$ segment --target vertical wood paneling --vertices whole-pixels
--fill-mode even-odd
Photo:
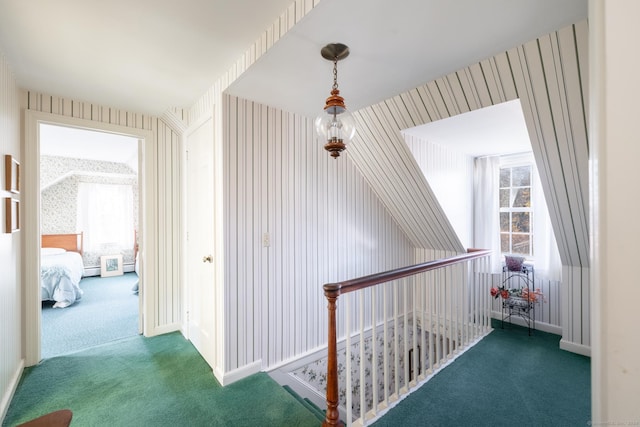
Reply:
[[[473,247],[473,221],[470,208],[473,204],[473,158],[462,153],[452,151],[446,147],[422,140],[411,135],[405,135],[405,141],[429,184],[438,198],[444,210],[457,233],[458,237],[465,247]]]
[[[228,170],[225,177],[228,183],[225,196],[226,249],[230,254],[225,265],[227,289],[238,298],[238,309],[229,309],[226,318],[230,345],[233,336],[246,337],[246,343],[227,352],[227,370],[239,369],[261,357],[264,367],[272,366],[321,346],[326,341],[325,299],[321,288],[324,283],[341,280],[409,264],[413,261],[413,246],[346,156],[336,160],[329,157],[316,140],[310,119],[230,96],[225,97],[227,135],[225,145]],[[271,235],[269,248],[262,247],[262,233]],[[257,252],[264,254],[261,262],[246,262]],[[251,351],[251,346],[262,347],[262,352]],[[247,307],[262,307],[249,313]],[[256,165],[266,166],[267,170],[256,169]],[[240,113],[233,113],[241,104]]]
[[[4,233],[4,228],[0,236],[0,256],[2,260],[2,273],[0,277],[0,334],[2,341],[0,348],[0,419],[3,419],[23,368],[21,332],[22,278],[20,269],[21,259],[20,231],[12,233]],[[16,160],[21,161],[20,138],[20,115],[19,92],[12,72],[2,53],[0,51],[0,154],[11,154]],[[13,196],[1,185],[0,192],[2,199]],[[2,201],[2,211],[0,215],[0,224],[5,225],[4,199]],[[4,156],[0,168],[0,177],[4,177]]]

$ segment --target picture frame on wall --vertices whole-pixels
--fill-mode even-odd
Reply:
[[[20,190],[20,165],[18,161],[14,159],[11,155],[5,155],[5,189],[10,192],[15,194],[19,194]]]
[[[5,198],[5,233],[12,233],[20,229],[19,219],[19,215],[20,211],[19,200],[11,198]]]
[[[122,275],[123,273],[123,258],[121,254],[115,255],[109,255],[101,256],[101,277],[108,277]]]

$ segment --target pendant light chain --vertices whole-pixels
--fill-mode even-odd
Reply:
[[[332,89],[335,90],[339,89],[338,88],[337,77],[337,66],[338,60],[336,57],[334,60],[333,74],[334,80]]]

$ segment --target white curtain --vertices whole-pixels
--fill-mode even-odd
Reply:
[[[492,273],[499,273],[501,270],[501,264],[502,258],[500,250],[499,219],[499,171],[500,163],[498,157],[483,157],[475,159],[474,195],[475,199],[474,203],[475,207],[474,212],[474,247],[480,249],[489,249],[493,251],[490,263]]]
[[[78,189],[78,229],[84,232],[84,247],[87,252],[99,252],[105,254],[133,248],[134,232],[133,191],[131,185],[86,183],[81,182]]]
[[[535,261],[535,269],[536,277],[543,278],[552,281],[561,281],[562,275],[562,265],[557,244],[550,220],[549,212],[543,192],[537,168],[534,165],[532,202],[534,207],[533,230],[533,246]]]
[[[533,217],[533,246],[536,277],[553,281],[561,281],[562,266],[539,176],[532,154],[511,156],[507,158],[493,157],[475,158],[475,206],[474,231],[475,247],[479,248],[492,249],[495,255],[491,259],[492,272],[500,272],[503,259],[500,250],[499,227],[499,171],[501,166],[507,166],[511,163],[516,163],[526,161],[531,162],[533,187],[532,193]]]

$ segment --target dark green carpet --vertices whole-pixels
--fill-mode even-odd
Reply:
[[[415,392],[375,423],[373,427],[401,426],[586,426],[591,417],[590,370],[590,359],[558,349],[559,336],[536,331],[529,337],[526,328],[505,324],[505,329],[500,329],[498,322],[494,331]]]
[[[138,310],[139,300],[138,295],[132,292],[132,287],[138,279],[137,273],[130,272],[123,275],[104,278],[98,276],[82,278],[80,286],[84,293],[83,298],[67,308],[52,308],[53,302],[42,302],[42,357],[47,358],[76,351],[123,338],[138,335]]]
[[[189,342],[179,332],[151,338],[136,336],[75,353],[45,360],[38,366],[26,369],[2,426],[12,426],[55,410],[66,408],[73,410],[72,426],[312,426],[320,425],[319,419],[264,373],[256,374],[223,388],[216,381],[209,367]]]

